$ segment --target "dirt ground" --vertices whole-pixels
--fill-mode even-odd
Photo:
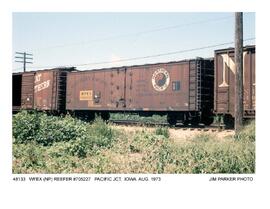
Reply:
[[[195,129],[185,128],[187,129],[179,128],[169,128],[170,137],[174,142],[179,143],[188,141],[195,137],[196,135],[205,134],[212,136],[214,139],[218,140],[222,140],[226,139],[226,138],[234,135],[234,131],[232,130],[225,130],[219,131],[215,129],[199,129],[193,128]],[[127,133],[131,134],[132,135],[137,131],[147,130],[148,131],[153,131],[156,129],[153,127],[147,127],[133,126],[115,125],[111,125],[116,129],[123,130]]]

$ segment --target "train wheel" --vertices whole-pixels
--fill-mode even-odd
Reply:
[[[205,117],[202,117],[201,121],[204,125],[208,126],[213,123],[214,119],[214,118],[210,116],[206,117],[208,116],[203,116]]]
[[[190,122],[192,126],[198,126],[199,122],[199,118],[197,117],[193,117],[195,118],[192,118]]]
[[[182,122],[184,126],[188,126],[190,122],[189,119],[186,119]]]
[[[174,126],[176,125],[177,121],[176,117],[172,115],[167,115],[167,123],[168,121],[169,125]]]
[[[107,112],[101,112],[101,118],[105,121],[109,120],[110,116],[111,115]]]

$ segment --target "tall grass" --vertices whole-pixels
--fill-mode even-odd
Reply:
[[[255,125],[255,120],[250,121],[245,127],[244,127],[242,131],[239,132],[241,133],[236,134],[235,137],[236,140],[246,141],[255,142],[256,134],[255,135],[256,130]]]
[[[235,138],[233,137],[218,141],[211,135],[202,134],[197,136],[185,143],[175,144],[170,137],[168,128],[159,127],[152,131],[145,129],[130,134],[130,132],[119,131],[114,129],[99,118],[95,120],[92,124],[85,123],[69,116],[63,117],[54,117],[39,113],[30,113],[23,112],[14,116],[13,121],[13,173],[255,173],[255,122],[250,124]]]

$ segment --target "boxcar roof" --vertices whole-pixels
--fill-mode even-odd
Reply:
[[[211,58],[205,58],[197,57],[192,59],[188,59],[177,61],[166,62],[154,63],[146,64],[136,65],[124,66],[114,67],[106,68],[94,69],[84,70],[80,71],[80,70],[73,71],[70,73],[82,73],[92,71],[102,71],[100,70],[104,71],[115,70],[123,68],[135,68],[139,67],[150,66],[169,64],[177,64],[186,62],[190,61],[199,60],[213,60],[212,56]]]
[[[72,71],[76,70],[76,67],[57,67],[55,68],[49,69],[45,69],[33,71],[19,72],[14,72],[11,74],[15,75],[19,75],[27,73],[43,72],[50,71]]]
[[[232,52],[234,51],[234,48],[232,47],[228,48],[227,48],[215,50],[215,54],[219,53],[223,53]],[[255,45],[246,45],[248,46],[244,46],[243,49],[244,50],[255,49]]]

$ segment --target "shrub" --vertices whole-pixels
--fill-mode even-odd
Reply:
[[[110,126],[105,123],[100,117],[96,118],[90,129],[87,130],[87,134],[89,138],[90,135],[90,140],[94,142],[97,146],[102,147],[109,147],[111,144],[114,137],[114,132]]]
[[[87,124],[79,120],[75,119],[70,116],[62,117],[48,116],[44,113],[39,113],[37,112],[31,113],[23,112],[16,114],[13,119],[13,136],[16,143],[23,143],[29,141],[35,141],[38,143],[46,146],[51,145],[55,142],[74,140],[80,136],[85,135],[86,131]]]
[[[62,117],[59,118],[54,116],[48,116],[44,114],[43,113],[40,117],[40,128],[35,138],[36,141],[44,145],[50,145],[55,142],[67,141],[74,140],[78,137],[85,134],[86,130],[86,125],[84,122],[75,119],[70,116]]]
[[[73,143],[72,141],[71,152],[74,156],[74,154],[79,157],[85,157],[87,153],[88,154],[93,155],[100,151],[98,150],[101,148],[110,148],[115,138],[115,135],[116,131],[113,131],[111,127],[104,122],[101,118],[96,118],[96,119],[92,124],[87,126],[85,133],[82,135],[77,137],[77,138]]]
[[[45,164],[44,160],[44,156],[45,150],[37,144],[34,142],[30,142],[26,144],[19,144],[13,145],[13,172],[17,173],[16,171],[28,171],[26,173],[30,170],[33,172],[39,168],[43,168]]]
[[[101,118],[97,118],[92,124],[85,123],[80,120],[73,118],[70,116],[63,117],[47,116],[46,114],[42,113],[35,112],[30,114],[26,112],[21,112],[14,116],[13,125],[13,133],[14,143],[25,143],[32,141],[45,146],[51,146],[55,143],[57,143],[56,149],[57,148],[61,149],[60,155],[67,154],[79,157],[85,157],[87,153],[91,153],[96,152],[96,148],[103,148],[110,147],[114,138],[115,133]],[[70,142],[66,144],[58,142]]]
[[[30,112],[29,114],[27,111],[23,111],[13,116],[13,126],[12,130],[13,132],[13,136],[15,140],[15,142],[19,143],[23,143],[25,142],[34,140],[39,130],[40,119],[39,118],[39,114],[35,112]]]

